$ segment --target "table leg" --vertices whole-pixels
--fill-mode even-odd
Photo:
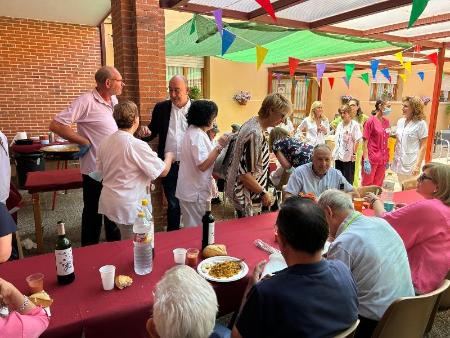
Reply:
[[[35,231],[37,247],[38,252],[41,253],[43,252],[43,233],[42,222],[40,204],[40,200],[39,193],[33,193],[32,196],[33,208],[35,227]]]

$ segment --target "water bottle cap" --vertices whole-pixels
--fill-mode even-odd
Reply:
[[[149,203],[150,202],[146,199],[142,199],[142,203],[141,201],[142,205],[143,206],[147,206]]]

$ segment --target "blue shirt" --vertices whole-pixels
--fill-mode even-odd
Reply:
[[[312,162],[298,167],[293,172],[290,177],[285,191],[293,195],[298,195],[300,192],[307,193],[311,192],[318,196],[327,189],[339,189],[342,184],[345,192],[353,191],[353,187],[345,178],[339,170],[331,167],[324,176],[320,177],[315,174],[312,168]]]
[[[300,264],[291,266],[256,284],[251,290],[237,322],[236,327],[243,338],[256,337],[254,338],[275,337],[291,338],[306,337],[312,338],[319,337],[332,337],[349,327],[357,318],[358,304],[356,287],[349,270],[342,262],[322,260],[313,264]]]

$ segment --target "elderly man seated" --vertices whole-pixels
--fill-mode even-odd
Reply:
[[[292,197],[282,204],[276,223],[280,249],[288,267],[272,276],[261,280],[261,272],[265,262],[259,263],[248,285],[248,296],[244,298],[244,305],[232,333],[232,338],[245,337],[263,338],[268,337],[331,337],[348,328],[357,318],[357,290],[349,269],[341,262],[322,259],[322,250],[328,235],[328,226],[323,212],[316,203],[306,198]]]
[[[150,338],[180,338],[193,337],[226,338],[230,336],[230,330],[220,325],[215,325],[215,321],[218,308],[217,298],[213,288],[207,281],[197,274],[195,270],[185,265],[176,266],[167,271],[161,280],[157,283],[154,295],[153,317],[147,321],[147,328]]]
[[[361,321],[357,329],[355,337],[370,337],[378,322],[389,305],[399,297],[405,297],[414,296],[414,292],[406,250],[402,240],[395,230],[384,219],[373,217],[367,217],[354,210],[352,202],[349,196],[341,191],[335,190],[328,190],[321,195],[318,201],[319,205],[324,210],[330,229],[330,236],[335,239],[330,246],[328,253],[328,260],[339,260],[345,263],[350,269],[357,285],[359,304],[359,317]]]
[[[300,166],[296,168],[291,175],[285,190],[284,198],[287,198],[293,195],[295,196],[301,193],[312,193],[316,196],[318,196],[327,189],[338,189],[358,195],[358,193],[353,190],[353,186],[348,182],[339,170],[331,167],[332,159],[332,153],[327,144],[319,144],[314,147],[312,158],[312,162]]]

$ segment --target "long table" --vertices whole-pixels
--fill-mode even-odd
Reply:
[[[201,228],[197,227],[171,232],[157,233],[155,237],[155,257],[152,274],[144,276],[135,275],[133,269],[133,245],[130,240],[106,243],[74,249],[74,260],[76,279],[71,285],[61,286],[56,283],[55,263],[53,254],[40,255],[0,265],[0,276],[16,285],[23,292],[27,292],[25,277],[33,272],[41,272],[45,274],[45,289],[54,300],[51,310],[52,314],[49,328],[41,337],[52,337],[79,338],[83,331],[86,338],[99,337],[147,337],[145,323],[151,312],[153,301],[152,290],[165,272],[174,265],[172,250],[177,247],[201,247]],[[216,223],[216,242],[226,244],[229,255],[245,259],[251,273],[254,267],[260,260],[269,258],[267,254],[256,247],[253,242],[259,238],[274,246],[274,229],[277,213],[268,213],[263,215],[220,222]],[[220,313],[224,314],[238,309],[248,280],[247,276],[239,281],[228,283],[212,283],[218,297]],[[112,264],[116,266],[116,274],[130,275],[134,281],[132,286],[121,290],[103,291],[98,270],[101,265]],[[397,192],[394,196],[396,202],[412,203],[421,197],[414,191]],[[372,214],[368,209],[364,214]]]

